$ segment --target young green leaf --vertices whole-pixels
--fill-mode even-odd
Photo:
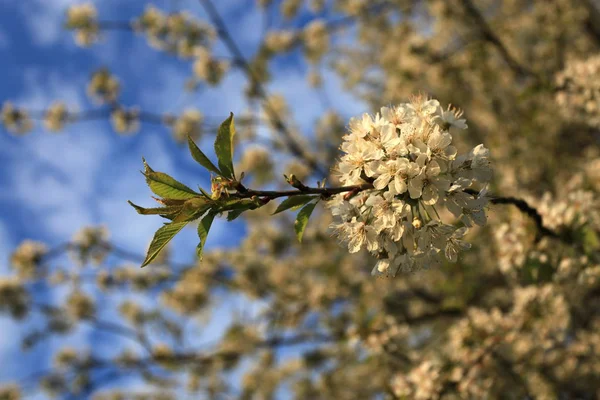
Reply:
[[[209,193],[201,187],[199,185],[198,188],[201,193],[205,198],[213,200],[212,199],[211,194]]]
[[[210,211],[205,217],[201,219],[198,228],[198,234],[200,241],[197,247],[197,254],[200,260],[202,260],[202,255],[204,246],[211,226],[216,214]]]
[[[317,203],[310,203],[306,205],[302,208],[298,214],[295,222],[294,227],[298,241],[302,243],[302,238],[309,219]]]
[[[247,199],[242,200],[228,201],[222,203],[218,210],[219,213],[224,212],[229,212],[226,220],[231,221],[235,219],[244,212],[248,210],[252,210],[260,207],[260,204],[258,204],[254,201]]]
[[[144,157],[142,157],[142,159],[144,166],[144,174],[152,172],[154,172],[154,171],[148,164]]]
[[[247,209],[238,209],[236,210],[232,210],[228,212],[227,217],[227,221],[231,222],[232,221],[238,218],[243,212],[247,211]]]
[[[179,182],[165,173],[152,171],[148,171],[144,173],[147,183],[151,190],[157,195],[169,199],[182,200],[193,198],[200,195],[185,185]]]
[[[139,214],[144,215],[173,215],[178,213],[182,210],[182,206],[172,206],[153,208],[144,208],[135,204],[129,200],[128,202]]]
[[[202,166],[210,171],[215,173],[220,176],[223,174],[219,170],[208,158],[198,147],[194,142],[190,136],[188,136],[188,144],[190,152],[195,161],[196,161]]]
[[[152,196],[151,197],[160,204],[161,204],[165,206],[177,206],[181,207],[185,203],[186,199],[176,199],[160,198]]]
[[[293,196],[289,197],[279,204],[273,215],[289,209],[292,210],[296,210],[298,209],[310,201],[317,198],[318,196],[301,195],[297,196]]]
[[[235,133],[235,128],[233,114],[232,112],[229,118],[222,123],[219,128],[214,145],[215,150],[218,160],[218,164],[223,176],[227,178],[233,179],[235,178],[233,164],[233,155],[234,147],[233,140]]]
[[[157,230],[153,238],[147,253],[146,257],[141,266],[144,267],[154,260],[160,252],[169,242],[188,222],[180,222],[178,223],[170,223],[166,224]]]
[[[214,202],[211,201],[203,197],[196,197],[186,201],[179,214],[175,218],[172,222],[182,222],[186,221],[188,222],[196,219],[203,215],[207,211],[214,206]]]

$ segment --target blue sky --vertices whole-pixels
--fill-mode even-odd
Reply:
[[[208,175],[195,164],[185,149],[174,142],[165,128],[147,124],[135,135],[124,137],[114,133],[108,121],[93,121],[69,125],[65,131],[55,134],[44,130],[39,124],[29,135],[17,137],[0,128],[0,229],[0,275],[9,275],[8,258],[13,248],[24,239],[42,240],[51,247],[66,241],[82,226],[104,224],[111,232],[111,241],[135,253],[143,253],[161,219],[138,216],[125,200],[142,205],[151,205],[150,194],[140,173],[142,155],[157,170],[167,172],[187,184],[208,186]],[[82,3],[77,0],[0,0],[0,102],[8,100],[27,109],[42,110],[58,99],[82,111],[95,107],[86,97],[85,88],[90,74],[100,66],[106,65],[122,82],[121,102],[125,105],[139,105],[143,111],[178,113],[190,106],[199,108],[205,115],[225,119],[231,111],[239,114],[248,106],[241,94],[245,83],[243,73],[233,72],[220,87],[196,93],[185,93],[182,89],[191,72],[191,64],[149,47],[143,37],[127,32],[108,32],[102,41],[88,49],[77,47],[70,33],[62,29],[64,12],[68,5]],[[313,90],[309,88],[303,75],[307,67],[296,54],[277,60],[269,92],[285,94],[294,112],[295,122],[307,132],[316,118],[325,111]],[[15,367],[0,371],[0,384],[26,375],[49,352],[46,347],[23,354],[18,348],[21,329],[9,319],[0,316],[0,364]],[[240,46],[248,56],[255,50],[261,36],[262,16],[253,9],[254,0],[224,0],[215,2]],[[95,0],[101,20],[128,20],[142,12],[147,2],[134,0]],[[326,87],[335,109],[344,115],[355,115],[365,111],[364,104],[341,91],[339,83],[328,74]],[[243,223],[227,223],[217,220],[210,234],[207,246],[235,246],[244,235]],[[194,229],[187,229],[173,242],[174,260],[184,262],[192,259],[197,238]],[[195,16],[205,17],[197,0],[159,0],[152,3],[164,10],[186,9]],[[227,315],[240,303],[240,299],[225,299],[220,314]],[[227,320],[227,316],[212,323],[211,335],[217,335]],[[276,26],[301,25],[314,16],[306,13],[301,19]],[[213,136],[207,133],[200,146],[209,150]],[[89,344],[96,336],[84,332],[81,340]],[[218,44],[216,53],[227,56],[226,50]]]

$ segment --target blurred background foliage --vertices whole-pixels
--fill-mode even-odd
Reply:
[[[545,232],[517,208],[506,205],[490,205],[488,225],[468,233],[473,246],[458,263],[381,280],[369,276],[374,260],[366,254],[348,254],[328,230],[332,218],[322,208],[315,211],[301,245],[294,240],[293,216],[283,213],[273,217],[274,204],[243,214],[244,236],[235,247],[210,244],[202,261],[176,262],[169,250],[143,270],[137,267],[145,248],[125,249],[112,240],[106,227],[86,227],[57,246],[26,240],[13,250],[9,262],[10,274],[0,277],[0,313],[25,325],[19,336],[8,338],[26,352],[51,347],[51,360],[26,367],[30,373],[1,383],[0,399],[38,398],[151,399],[189,398],[410,399],[593,399],[600,396],[600,203],[600,4],[593,0],[373,0],[260,0],[239,4],[263,16],[260,39],[251,52],[238,44],[244,33],[231,14],[224,15],[221,1],[201,0],[196,11],[150,3],[133,19],[106,18],[90,3],[77,3],[64,10],[64,27],[84,52],[92,52],[99,41],[113,41],[112,31],[143,37],[149,46],[190,67],[181,90],[197,94],[211,86],[223,96],[238,97],[245,108],[234,110],[238,127],[236,168],[253,188],[284,188],[283,172],[308,182],[325,179],[336,185],[336,175],[331,173],[350,114],[335,102],[342,90],[371,113],[421,92],[463,109],[469,126],[456,141],[461,151],[483,142],[491,150],[495,173],[491,193],[525,199],[541,216]],[[72,109],[59,99],[38,110],[4,99],[1,118],[6,132],[19,136],[34,131],[60,131],[73,123],[82,131],[90,120],[109,120],[116,133],[143,135],[148,126],[160,126],[178,143],[188,136],[211,141],[224,114],[211,119],[211,110],[189,108],[178,113],[155,113],[121,100],[129,83],[112,73],[110,64],[93,69],[86,89],[91,101],[88,109]],[[322,113],[313,121],[296,121],[293,110],[305,107],[305,101],[270,90],[283,62],[301,65],[306,79],[298,84],[312,88]],[[244,86],[220,88],[227,75],[242,73]],[[221,327],[207,342],[196,340],[211,322]],[[239,298],[246,307],[242,313],[225,305]],[[333,77],[342,83],[338,92],[328,92]],[[5,368],[20,363],[16,357],[1,360]],[[130,147],[127,156],[139,160],[142,152]],[[191,255],[196,243],[185,244]],[[90,340],[73,340],[84,333]]]

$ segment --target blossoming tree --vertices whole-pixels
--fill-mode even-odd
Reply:
[[[132,21],[106,21],[90,3],[69,8],[65,21],[80,46],[91,47],[117,28],[145,36],[151,46],[188,62],[192,72],[185,91],[219,84],[233,70],[243,71],[248,83],[243,91],[254,112],[225,116],[220,124],[207,124],[201,110],[186,109],[179,115],[157,115],[120,102],[121,82],[106,67],[93,72],[87,92],[99,107],[77,112],[57,101],[41,112],[4,102],[1,119],[6,129],[18,135],[31,131],[39,118],[50,131],[59,131],[67,124],[107,118],[119,134],[143,133],[144,124],[160,124],[189,149],[190,156],[211,175],[211,187],[193,189],[144,161],[143,175],[159,207],[131,206],[140,214],[165,218],[165,224],[154,234],[145,258],[110,241],[106,229],[88,226],[58,249],[28,240],[10,256],[14,275],[0,279],[0,311],[20,321],[40,313],[46,326],[22,338],[27,349],[55,336],[65,339],[52,368],[0,389],[0,398],[19,398],[39,389],[63,398],[134,398],[131,389],[106,384],[126,376],[142,380],[147,398],[181,398],[187,395],[210,398],[421,399],[485,398],[592,399],[599,396],[600,356],[600,8],[592,1],[376,0],[260,0],[255,3],[266,15],[295,22],[296,28],[269,28],[252,58],[246,58],[236,42],[236,30],[225,22],[216,1],[200,0],[204,14],[167,13],[152,5]],[[335,72],[348,91],[371,106],[362,116],[344,116],[326,108],[310,134],[295,128],[286,99],[269,91],[274,59],[299,52],[310,66],[306,83],[323,95],[323,80]],[[200,349],[187,345],[187,337],[200,333],[205,323],[197,318],[215,308],[218,295],[240,296],[260,309],[252,319],[236,318],[214,342]],[[248,234],[236,249],[205,248],[214,218],[244,219]],[[114,355],[68,346],[80,324],[109,332],[115,339]],[[169,261],[168,243],[182,228],[197,223],[196,262],[182,265]],[[69,293],[61,304],[40,304],[35,286],[40,283]],[[98,293],[118,299],[119,320],[105,320]],[[64,251],[71,253],[82,268],[53,263]],[[108,254],[138,265],[106,266]],[[215,147],[201,150],[196,140],[210,135]],[[227,58],[215,55],[216,42],[228,51]],[[269,131],[268,137],[256,134],[259,127]]]

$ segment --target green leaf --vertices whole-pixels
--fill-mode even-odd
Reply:
[[[193,198],[200,195],[185,185],[179,182],[165,173],[152,171],[149,166],[145,173],[146,181],[151,190],[157,195],[165,198],[177,200],[183,200]]]
[[[198,218],[204,214],[208,210],[215,205],[214,202],[210,201],[203,197],[196,197],[186,201],[179,214],[175,218],[172,222],[182,222],[186,221],[189,222]]]
[[[218,160],[218,164],[223,176],[227,178],[234,179],[233,156],[234,145],[233,140],[235,133],[235,128],[234,124],[233,113],[231,113],[229,118],[222,123],[219,128],[214,145],[215,150]]]
[[[219,170],[197,146],[190,136],[188,136],[188,144],[191,154],[195,161],[197,161],[200,165],[209,170],[221,176],[223,174]]]
[[[298,214],[295,222],[294,227],[298,241],[302,243],[302,238],[309,219],[317,203],[310,203],[306,205],[302,208]]]
[[[279,204],[273,215],[289,209],[292,210],[296,210],[298,209],[310,201],[318,197],[319,196],[300,195],[294,196],[289,197]]]
[[[205,243],[211,226],[216,214],[210,211],[204,218],[202,218],[198,226],[198,234],[200,241],[197,247],[197,254],[200,260],[202,260],[202,255]]]
[[[144,208],[135,204],[129,200],[128,202],[139,214],[144,215],[169,215],[178,213],[182,210],[182,206],[172,206],[153,208]]]
[[[141,266],[144,267],[154,260],[160,252],[170,241],[188,222],[180,222],[178,223],[170,223],[166,224],[157,230],[153,238],[147,253],[146,257]]]
[[[236,209],[238,210],[233,210],[228,212],[227,219],[227,221],[231,222],[232,221],[238,218],[243,212],[247,211],[247,209]]]
[[[229,200],[221,201],[220,204],[219,212],[235,210],[240,209],[244,209],[246,210],[259,208],[262,204],[262,203],[249,199],[237,199],[235,200]]]
[[[149,166],[144,157],[142,157],[143,162],[144,166],[144,174],[152,172],[154,172],[154,170]]]
[[[151,197],[160,204],[161,204],[165,206],[177,206],[181,207],[185,203],[186,199],[175,199],[159,198],[152,196]]]
[[[228,201],[222,202],[218,212],[229,212],[227,218],[228,221],[232,221],[240,216],[244,212],[249,210],[253,210],[259,208],[264,204],[259,201],[248,199],[238,200]]]
[[[203,196],[208,199],[212,200],[211,194],[210,194],[201,187],[199,185],[198,188]]]

